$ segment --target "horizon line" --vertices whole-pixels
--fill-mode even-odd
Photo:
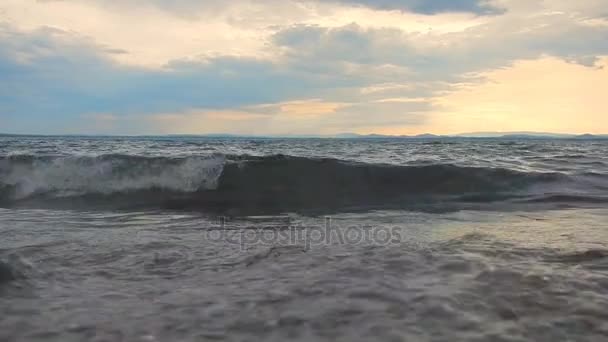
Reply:
[[[399,135],[372,133],[365,134],[348,132],[332,134],[261,134],[221,133],[178,133],[156,134],[108,134],[86,133],[66,133],[62,134],[52,133],[48,134],[40,133],[0,133],[0,137],[4,136],[23,137],[208,137],[260,138],[326,138],[330,139],[367,138],[426,138],[430,139],[435,138],[496,138],[518,136],[526,137],[549,138],[566,138],[589,137],[608,138],[608,133],[566,133],[544,132],[520,131],[497,132],[491,131],[484,131],[480,132],[472,132],[449,134],[441,134],[425,133],[410,135],[405,134]]]

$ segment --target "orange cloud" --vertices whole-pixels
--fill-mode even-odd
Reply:
[[[314,100],[300,101],[295,101],[282,103],[278,105],[281,114],[292,116],[300,117],[305,116],[305,117],[326,115],[334,113],[340,108],[346,105],[341,103],[327,102],[323,102],[322,100],[318,100]]]

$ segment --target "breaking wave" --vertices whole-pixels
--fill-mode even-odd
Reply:
[[[526,191],[532,188],[577,182],[580,177],[557,173],[530,173],[499,168],[465,167],[448,164],[409,166],[358,163],[329,159],[318,159],[280,155],[261,157],[216,155],[205,157],[187,157],[181,158],[116,155],[105,155],[96,157],[57,157],[11,156],[0,158],[0,202],[12,205],[23,203],[59,203],[71,198],[70,205],[87,202],[96,203],[101,199],[118,206],[130,204],[134,206],[205,210],[251,209],[257,211],[276,211],[315,208],[332,208],[398,205],[456,201],[487,202],[529,197],[533,202],[540,199]],[[546,196],[547,200],[564,197]]]
[[[182,192],[192,192],[204,189],[211,189],[217,186],[217,181],[222,171],[224,160],[224,156],[217,156],[194,158],[155,158],[121,155],[105,155],[97,157],[53,157],[11,156],[0,159],[0,189],[4,188],[4,192],[10,192],[10,196],[17,200],[41,194],[51,194],[57,196],[71,196],[91,194],[103,194],[122,193],[158,189]]]

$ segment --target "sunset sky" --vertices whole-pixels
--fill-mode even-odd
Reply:
[[[479,131],[544,131],[568,133],[608,133],[608,0],[306,0],[0,0],[0,133],[69,134],[195,134],[202,133],[269,134],[332,134],[345,132],[399,134],[446,134]]]

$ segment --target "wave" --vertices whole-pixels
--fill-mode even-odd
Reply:
[[[608,258],[608,250],[596,249],[589,250],[583,251],[567,254],[559,255],[552,258],[548,258],[548,261],[556,262],[571,263],[579,263],[590,262]]]
[[[118,155],[106,155],[95,157],[77,157],[73,156],[63,157],[45,157],[22,155],[0,158],[0,188],[5,194],[9,193],[13,199],[22,199],[36,195],[49,194],[57,196],[72,196],[90,194],[107,194],[159,189],[183,192],[192,192],[216,187],[224,164],[224,157],[216,155],[208,157],[190,158],[171,158]]]
[[[418,206],[441,202],[458,201],[484,202],[520,198],[529,188],[575,181],[574,177],[559,173],[529,173],[499,168],[465,167],[448,164],[405,166],[351,162],[332,159],[319,159],[279,155],[259,157],[245,155],[233,156],[214,155],[205,157],[187,157],[181,158],[116,155],[104,155],[99,157],[13,156],[0,158],[0,201],[12,205],[23,203],[66,203],[72,205],[108,203],[120,206],[156,207],[176,209],[217,210],[247,209],[252,212],[279,211],[318,208],[334,209],[345,207],[359,207],[399,205]]]

